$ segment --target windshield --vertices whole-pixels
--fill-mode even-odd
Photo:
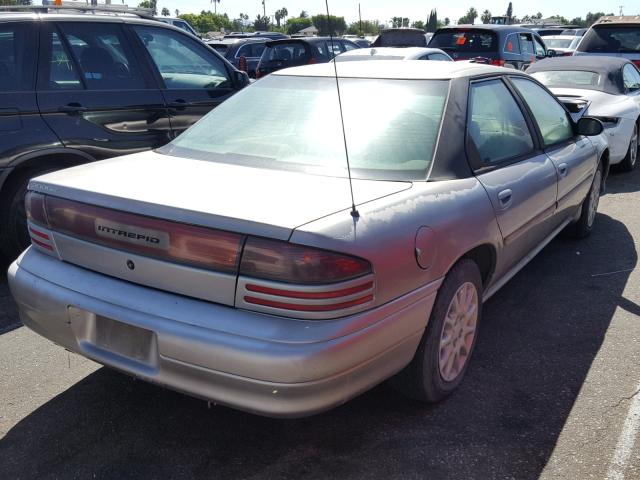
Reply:
[[[547,48],[568,48],[570,47],[572,42],[573,42],[573,38],[565,39],[558,39],[544,38],[543,36],[543,40]]]
[[[262,168],[341,176],[347,176],[344,146],[335,77],[268,76],[233,96],[160,151],[166,154],[223,163],[230,163]],[[448,90],[448,81],[356,79],[340,79],[340,88],[352,175],[356,178],[400,180],[425,180],[431,164]]]
[[[596,53],[600,52],[613,53],[640,53],[640,27],[636,26],[600,26],[592,28],[586,33],[578,47],[578,51]]]
[[[440,48],[446,51],[469,52],[497,52],[497,37],[495,33],[490,31],[477,31],[466,29],[448,29],[436,33],[429,43],[429,47]]]
[[[600,77],[599,73],[586,71],[539,71],[531,74],[532,76],[548,87],[580,88],[597,89],[601,89]]]

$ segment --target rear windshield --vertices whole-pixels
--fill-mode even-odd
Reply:
[[[302,61],[309,57],[309,49],[305,43],[299,42],[292,42],[290,43],[281,43],[264,49],[262,60],[265,61],[291,62]]]
[[[426,37],[422,33],[410,31],[405,32],[399,31],[390,31],[388,32],[383,32],[375,42],[375,46],[380,47],[391,47],[395,46],[410,47],[425,47],[427,43]]]
[[[556,48],[568,48],[570,47],[572,42],[573,42],[573,38],[563,39],[556,39],[546,38],[542,37],[546,47],[551,49]]]
[[[441,48],[446,51],[469,52],[497,52],[498,48],[498,41],[495,32],[481,30],[457,29],[449,29],[445,31],[438,32],[434,35],[429,43],[429,47]]]
[[[611,25],[613,26],[597,26],[590,29],[583,38],[578,47],[578,51],[594,53],[602,52],[607,53],[640,53],[640,25],[628,26]]]
[[[304,172],[322,175],[347,176],[344,144],[335,79],[331,77],[300,77],[275,75],[266,77],[239,92],[219,106],[167,146],[158,151],[166,154],[215,162],[230,163],[262,168]],[[448,89],[448,80],[340,79],[340,89],[351,169],[353,177],[392,180],[422,180],[426,178],[433,157]]]
[[[581,88],[596,89],[601,90],[601,75],[595,72],[585,71],[537,71],[531,75],[548,87]]]

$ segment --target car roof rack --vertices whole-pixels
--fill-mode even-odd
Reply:
[[[0,14],[10,12],[59,13],[75,12],[88,13],[98,13],[121,14],[125,14],[137,16],[141,18],[156,20],[151,9],[136,7],[131,8],[126,5],[111,5],[107,4],[93,5],[76,5],[74,1],[74,4],[50,5],[26,5],[0,6]]]

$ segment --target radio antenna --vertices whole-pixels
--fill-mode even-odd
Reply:
[[[350,191],[352,203],[351,215],[354,219],[359,217],[359,213],[356,207],[353,190],[353,186],[349,158],[348,148],[345,129],[339,82],[337,68],[337,63],[335,60],[335,54],[336,50],[334,44],[333,33],[328,4],[328,0],[325,1],[327,16],[327,24],[329,28],[329,33],[332,52],[334,55],[332,62],[334,67],[334,71],[338,100],[342,130],[345,154],[347,166]]]

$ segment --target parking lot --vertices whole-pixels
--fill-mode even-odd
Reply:
[[[18,318],[3,277],[0,295],[0,478],[437,478],[567,478],[640,478],[640,445],[634,443],[640,418],[640,404],[635,395],[640,387],[640,271],[637,266],[637,246],[640,239],[640,169],[631,174],[611,176],[607,195],[602,198],[594,234],[583,242],[557,238],[486,305],[479,342],[467,376],[460,389],[444,403],[428,407],[405,399],[385,384],[329,412],[301,420],[272,420],[220,407],[132,379],[67,352],[23,327],[13,328]]]

